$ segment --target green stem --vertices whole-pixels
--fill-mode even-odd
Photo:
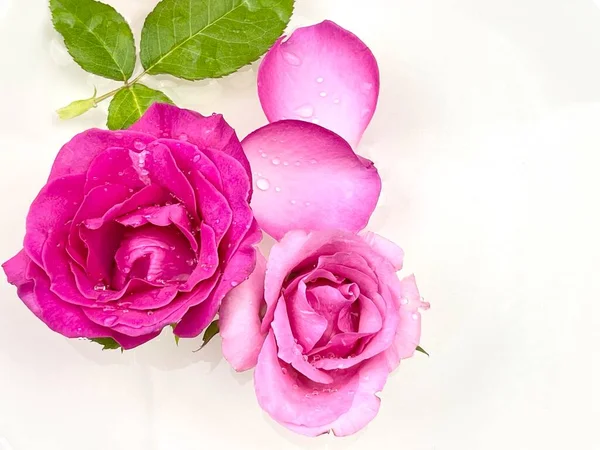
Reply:
[[[129,81],[122,86],[118,88],[104,94],[100,96],[95,98],[95,103],[96,105],[101,102],[113,96],[121,90],[125,88],[127,88],[138,82],[139,80],[145,76],[147,72],[143,70],[143,72],[133,79],[134,80]]]

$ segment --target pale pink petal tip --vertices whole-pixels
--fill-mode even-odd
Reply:
[[[289,38],[279,40],[266,55],[260,67],[258,75],[258,92],[263,109],[270,122],[288,119],[294,119],[317,123],[340,135],[355,149],[372,118],[376,107],[379,90],[379,71],[375,57],[369,49],[358,37],[331,21],[325,21],[319,24],[297,29]]]

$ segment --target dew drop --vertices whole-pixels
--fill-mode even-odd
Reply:
[[[405,305],[409,303],[409,300],[406,298],[402,298],[400,302],[403,305]]]
[[[263,191],[269,190],[270,184],[268,180],[264,178],[258,178],[256,182],[257,188]]]
[[[327,354],[327,358],[332,359],[333,359],[337,356],[332,352],[330,352]]]
[[[140,175],[145,176],[146,176],[150,173],[146,170],[141,170],[140,173]]]
[[[301,65],[302,61],[301,60],[298,56],[291,52],[286,51],[282,51],[282,55],[285,61],[291,65],[296,66],[297,66]]]
[[[333,101],[334,104],[338,104],[340,103],[340,99],[339,98],[335,98]]]
[[[194,258],[189,258],[191,259],[186,260],[186,264],[189,266],[193,266],[195,263],[196,262]]]
[[[179,135],[179,140],[186,141],[188,140],[188,135],[184,133],[183,133]]]
[[[152,311],[148,311],[147,314],[149,316],[151,316],[155,313]]]
[[[105,326],[109,327],[113,325],[117,322],[118,318],[117,316],[107,316],[103,321],[104,326]]]
[[[107,287],[106,285],[102,283],[99,283],[95,285],[93,289],[96,291],[104,291],[108,288]]]
[[[279,165],[281,161],[279,160],[281,159],[275,158],[272,161],[272,163],[275,165]]]
[[[324,91],[323,91],[318,94],[322,97],[326,97],[327,95],[328,94]]]
[[[322,77],[318,77],[316,80],[317,83],[322,83],[324,80],[324,78]]]
[[[201,157],[200,155],[195,155],[193,158],[193,162],[195,163],[199,161]]]
[[[119,176],[123,176],[124,174],[124,172],[123,171],[119,171],[118,174]]]
[[[123,137],[123,133],[121,132],[114,132],[114,137],[118,139],[122,139]]]
[[[281,187],[277,186],[276,188],[275,186],[275,191],[277,192],[281,192]]]
[[[286,375],[287,373],[287,369],[285,367],[281,367],[281,371],[283,375]]]
[[[106,312],[115,311],[116,308],[115,308],[111,306],[107,306],[103,308],[103,311]]]
[[[314,112],[314,108],[310,105],[307,104],[299,107],[294,111],[297,115],[303,118],[308,118],[312,116]]]
[[[266,158],[269,156],[265,153],[262,153],[261,156],[262,158]]]
[[[232,287],[234,287],[238,286],[239,283],[235,281],[232,281],[231,284]]]
[[[144,142],[137,140],[134,143],[134,148],[141,151],[145,149],[146,148],[146,144]]]
[[[293,206],[294,205],[297,203],[296,200],[290,200],[290,202]]]
[[[320,122],[321,121],[317,118],[314,118],[310,121],[315,124],[319,124]]]
[[[288,161],[284,161],[283,164],[284,166],[288,166],[289,164],[289,162]]]
[[[418,315],[417,313],[413,313],[411,317],[412,317],[413,320],[417,320],[419,316]]]

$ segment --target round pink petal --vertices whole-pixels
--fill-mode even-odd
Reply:
[[[367,46],[355,35],[330,21],[325,21],[319,24],[298,29],[287,39],[280,39],[266,55],[260,67],[258,77],[258,91],[263,110],[271,123],[289,118],[317,123],[340,135],[355,148],[372,118],[376,107],[379,90],[379,72],[375,58]]]
[[[224,299],[219,310],[219,327],[222,340],[222,349],[224,358],[229,362],[236,371],[244,371],[252,368],[256,365],[258,356],[266,335],[261,329],[260,307],[264,302],[264,281],[266,266],[266,260],[261,253],[257,252],[257,260],[255,269],[249,279],[233,289]]]
[[[252,203],[256,218],[263,229],[278,240],[288,231],[297,229],[309,231],[343,229],[355,232],[361,230],[367,223],[376,205],[381,189],[381,178],[371,162],[357,157],[347,142],[334,133],[322,127],[306,122],[287,120],[270,124],[257,130],[244,139],[242,144],[253,170],[255,188]]]

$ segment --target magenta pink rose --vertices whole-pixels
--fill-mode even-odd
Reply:
[[[220,312],[220,324],[224,356],[236,370],[245,370],[255,366],[255,387],[259,404],[275,420],[293,431],[308,435],[318,435],[332,430],[337,436],[349,435],[364,427],[378,412],[380,401],[376,394],[383,388],[389,373],[397,367],[401,359],[411,357],[419,344],[421,321],[419,308],[429,308],[428,304],[422,301],[413,276],[400,280],[395,272],[402,267],[403,251],[393,243],[373,233],[354,234],[349,232],[333,231],[312,232],[292,231],[273,247],[267,263],[260,256],[257,268],[248,281],[231,292],[223,302]]]
[[[127,350],[156,337],[166,325],[175,324],[175,334],[184,337],[197,336],[213,319],[223,298],[232,288],[246,279],[255,267],[255,245],[261,238],[249,204],[252,192],[249,165],[235,134],[219,114],[209,117],[168,105],[156,104],[127,131],[89,130],[77,136],[62,148],[55,161],[49,179],[32,204],[27,219],[23,250],[3,265],[9,282],[17,286],[19,296],[29,309],[53,330],[67,337],[112,338]]]

